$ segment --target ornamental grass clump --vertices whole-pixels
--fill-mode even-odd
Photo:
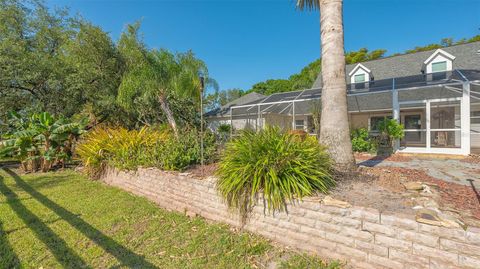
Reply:
[[[324,147],[318,144],[317,140],[312,137],[302,139],[294,134],[285,133],[275,127],[268,127],[257,133],[250,131],[244,131],[240,137],[228,143],[219,164],[217,172],[218,177],[217,188],[229,207],[239,210],[242,220],[245,220],[248,214],[255,205],[259,196],[263,198],[265,208],[270,212],[281,211],[285,210],[287,202],[294,202],[317,192],[326,193],[335,183],[331,173],[331,161]]]
[[[88,175],[93,178],[99,178],[107,164],[111,165],[117,168],[126,170],[135,169],[139,166],[144,165],[148,165],[150,150],[154,145],[160,141],[167,139],[167,134],[150,130],[151,129],[145,127],[139,130],[129,130],[122,128],[98,128],[86,134],[84,138],[77,148],[77,153],[85,167]]]
[[[195,129],[181,129],[183,136],[176,137],[171,129],[156,130],[152,128],[144,127],[139,130],[129,130],[122,128],[98,128],[93,130],[86,134],[81,142],[78,146],[76,151],[85,168],[85,171],[91,178],[96,179],[100,178],[107,166],[114,167],[121,170],[135,170],[140,167],[154,167],[165,170],[181,171],[191,166],[201,162],[200,139],[200,133]],[[207,163],[215,160],[216,152],[216,143],[214,134],[210,132],[205,132],[203,136],[204,138],[204,162]]]

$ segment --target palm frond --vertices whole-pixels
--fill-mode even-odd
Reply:
[[[320,6],[320,1],[322,0],[297,0],[296,3],[296,8],[300,10],[319,10]]]

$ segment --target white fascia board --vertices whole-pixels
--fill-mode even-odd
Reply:
[[[453,61],[456,57],[449,53],[441,49],[438,49],[424,61],[425,66],[426,65],[434,59],[435,59],[436,56],[440,54],[444,56],[452,61]]]
[[[361,68],[368,73],[371,73],[371,71],[363,65],[360,62],[359,65],[358,63],[356,67],[355,65],[355,68],[348,74],[350,77],[360,68]]]

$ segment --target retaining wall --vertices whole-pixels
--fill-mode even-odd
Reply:
[[[471,227],[464,230],[460,228],[446,228],[417,223],[413,217],[391,213],[382,213],[374,209],[358,207],[342,208],[322,205],[318,200],[309,199],[288,208],[288,213],[278,213],[274,215],[264,215],[263,207],[256,207],[245,229],[283,244],[308,251],[312,251],[325,258],[345,260],[350,267],[357,268],[480,268],[480,229]],[[186,174],[165,172],[157,169],[149,168],[131,172],[119,171],[112,169],[107,172],[103,178],[104,182],[128,191],[134,194],[146,197],[164,208],[181,212],[191,215],[199,215],[207,219],[227,223],[234,226],[239,226],[239,218],[234,214],[230,213],[215,189],[215,178],[196,179]]]

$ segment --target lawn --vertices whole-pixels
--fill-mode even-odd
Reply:
[[[0,170],[0,268],[182,268],[263,268],[274,265],[280,268],[340,268],[338,264],[332,263],[327,266],[318,258],[283,249],[258,236],[242,232],[238,232],[226,225],[213,224],[201,218],[190,218],[182,214],[166,211],[147,200],[98,182],[90,181],[80,174],[70,170],[38,174],[20,175],[14,170],[5,168]]]

